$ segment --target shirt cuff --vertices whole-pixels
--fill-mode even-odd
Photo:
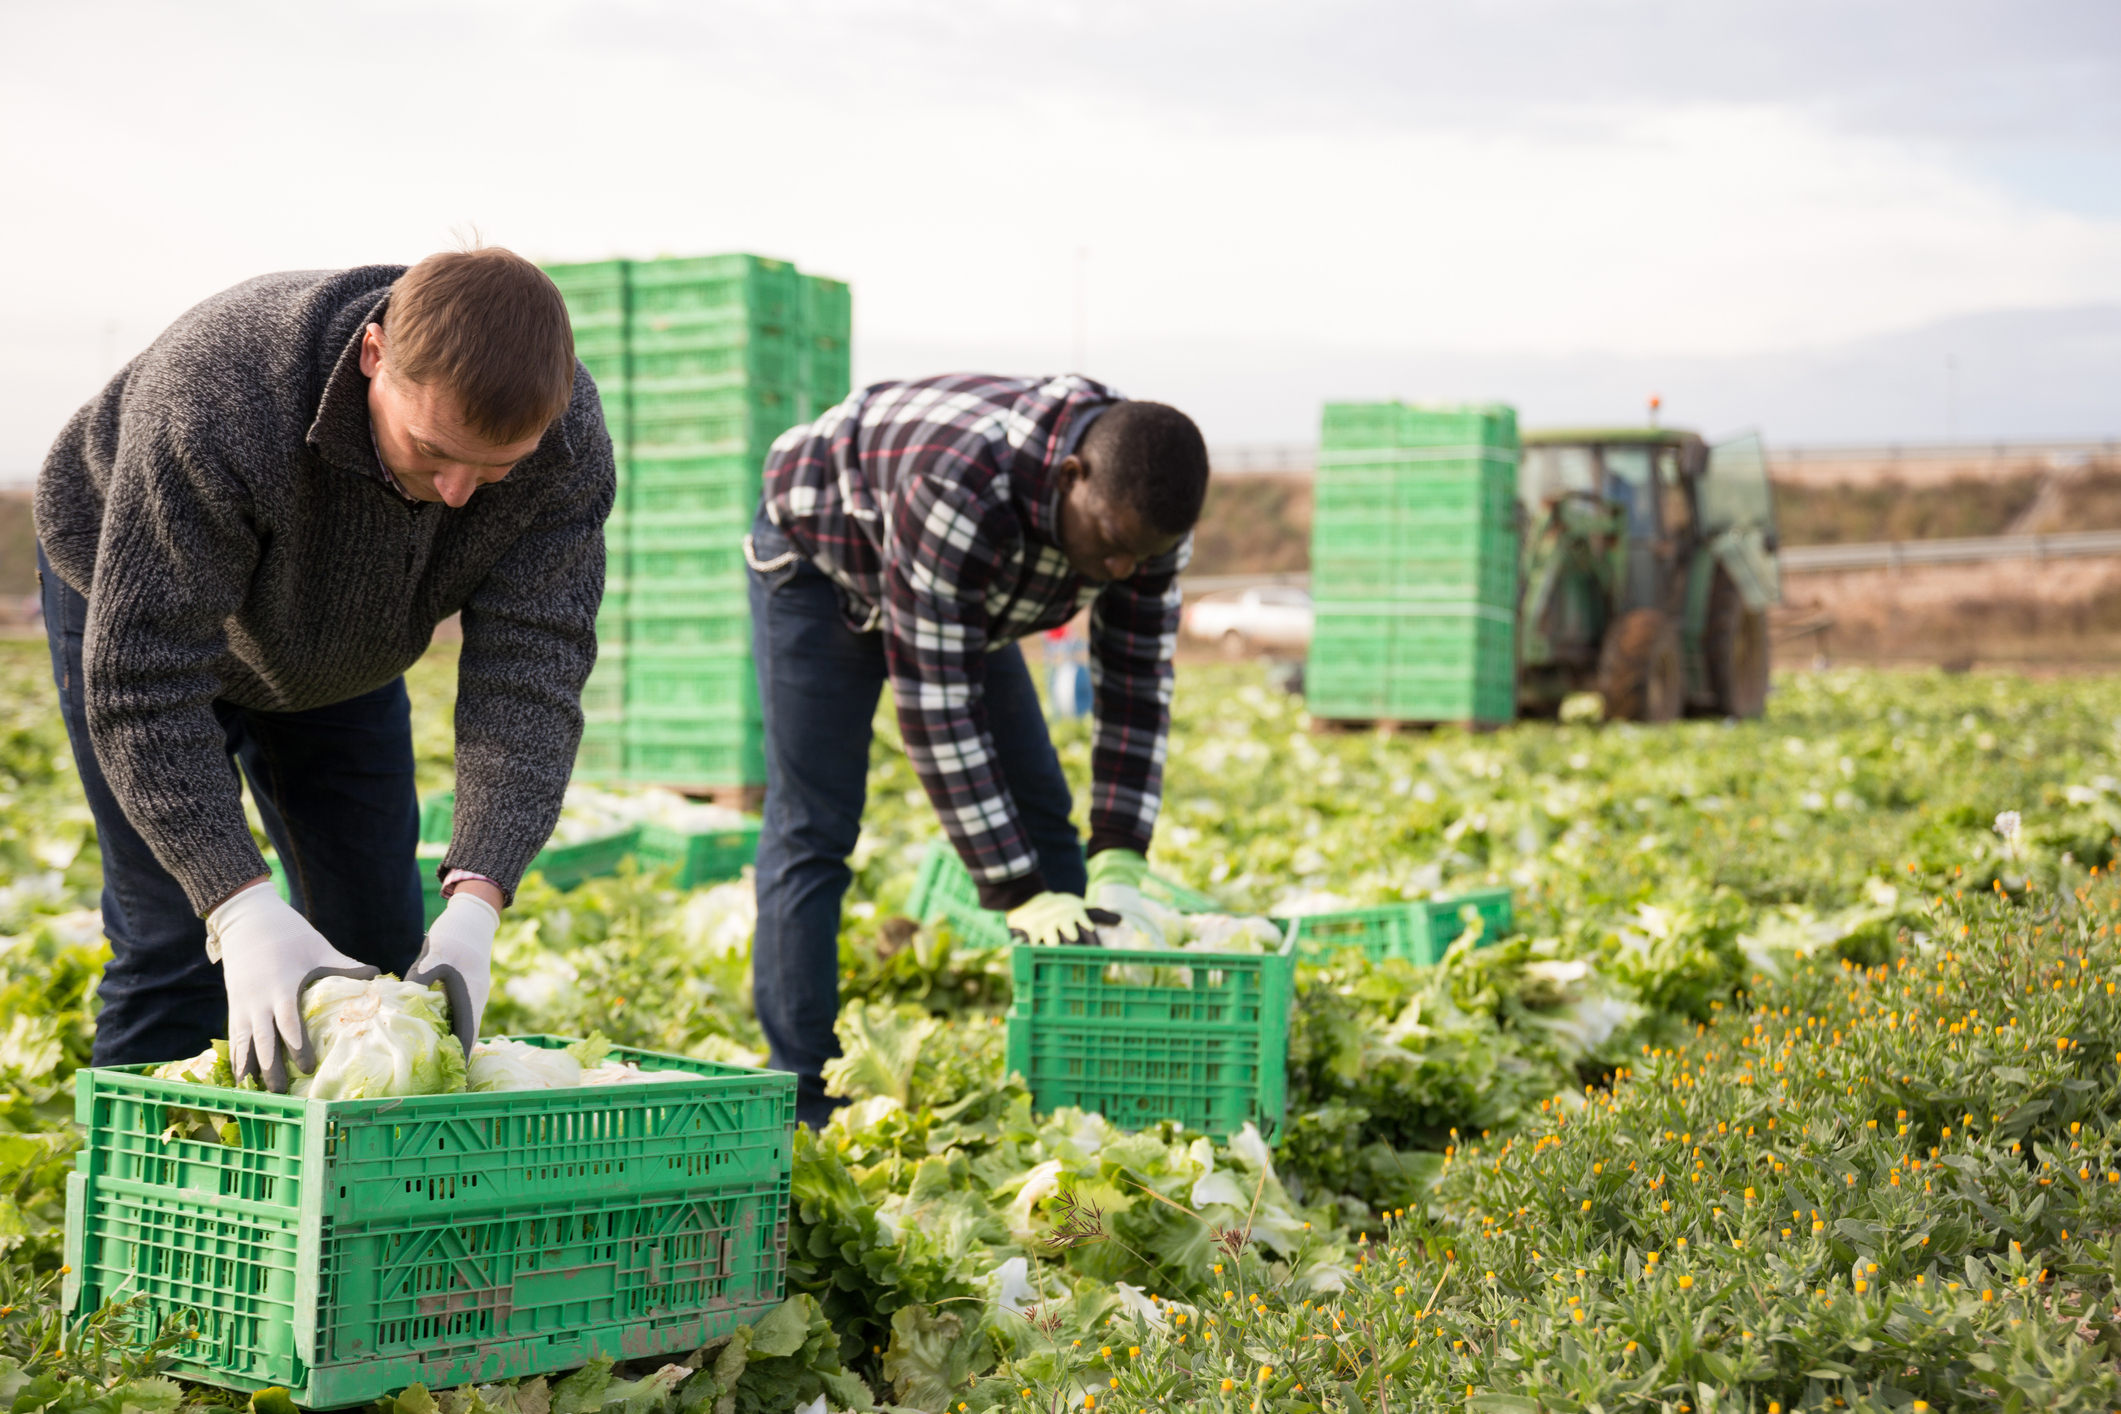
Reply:
[[[1048,890],[1041,872],[1035,869],[1028,874],[1001,881],[980,881],[977,885],[980,907],[1005,914]]]
[[[446,898],[452,896],[457,887],[464,882],[477,881],[486,883],[494,887],[506,897],[506,891],[501,889],[496,882],[480,873],[459,868],[450,871],[442,881],[441,894]]]

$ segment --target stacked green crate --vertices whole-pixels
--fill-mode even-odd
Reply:
[[[605,595],[598,618],[599,658],[583,692],[584,734],[577,758],[577,771],[586,776],[611,779],[624,768],[623,718],[626,665],[626,610],[631,582],[623,483],[630,456],[630,387],[627,339],[630,261],[607,261],[545,267],[567,303],[577,355],[598,387],[621,478],[620,498],[606,526],[607,570]]]
[[[619,263],[624,292],[618,320],[625,427],[618,500],[610,534],[612,574],[598,628],[603,661],[613,663],[618,709],[615,752],[585,750],[577,768],[583,776],[682,786],[749,786],[763,782],[762,737],[750,649],[743,539],[759,501],[763,461],[774,437],[844,398],[848,390],[849,292],[844,283],[802,274],[786,262],[741,254]],[[608,267],[561,267],[551,272],[576,310],[574,271]]]
[[[1506,406],[1426,407],[1396,403],[1327,404],[1315,483],[1311,563],[1316,619],[1305,683],[1309,711],[1320,718],[1502,722],[1515,714],[1516,470],[1518,457],[1515,413]]]

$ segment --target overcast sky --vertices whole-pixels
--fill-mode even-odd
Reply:
[[[1087,291],[1087,372],[1124,366],[1134,393],[1186,388],[1212,441],[1304,437],[1318,400],[1426,369],[1403,395],[1514,395],[1510,386],[1452,386],[1455,356],[1487,383],[1511,383],[1513,368],[1731,369],[1845,347],[1914,347],[1904,335],[1974,315],[2121,307],[2121,4],[1514,0],[1486,4],[814,0],[711,4],[94,4],[0,2],[0,261],[13,278],[0,315],[0,474],[32,467],[67,413],[185,306],[263,270],[413,260],[471,231],[544,260],[754,249],[854,282],[858,376],[897,375],[1004,357],[1033,372],[1075,362],[1078,284]],[[2121,431],[2114,381],[2104,373],[2036,414],[1992,384],[1989,411],[1969,392],[1962,430],[2077,434]],[[1221,395],[1189,348],[1280,372],[1280,400]],[[1944,429],[1837,421],[1822,406],[1782,411],[1791,435],[1936,435]],[[1554,412],[1633,417],[1640,395],[1561,378]],[[1918,340],[1936,390],[1908,406],[1942,407],[1942,359]],[[1986,350],[1958,350],[1975,380]],[[1733,384],[1715,415],[1743,413]]]

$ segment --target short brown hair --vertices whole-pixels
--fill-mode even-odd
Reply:
[[[439,382],[457,395],[469,428],[497,444],[513,443],[540,433],[571,401],[575,364],[571,326],[562,296],[549,277],[534,264],[500,247],[434,254],[415,265],[396,281],[384,319],[385,357],[394,376],[422,385]]]

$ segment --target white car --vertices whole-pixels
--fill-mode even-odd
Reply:
[[[1230,656],[1243,656],[1258,650],[1301,653],[1307,649],[1313,633],[1314,611],[1308,592],[1289,586],[1270,585],[1208,593],[1186,607],[1183,621],[1186,632],[1195,639],[1219,643]]]

